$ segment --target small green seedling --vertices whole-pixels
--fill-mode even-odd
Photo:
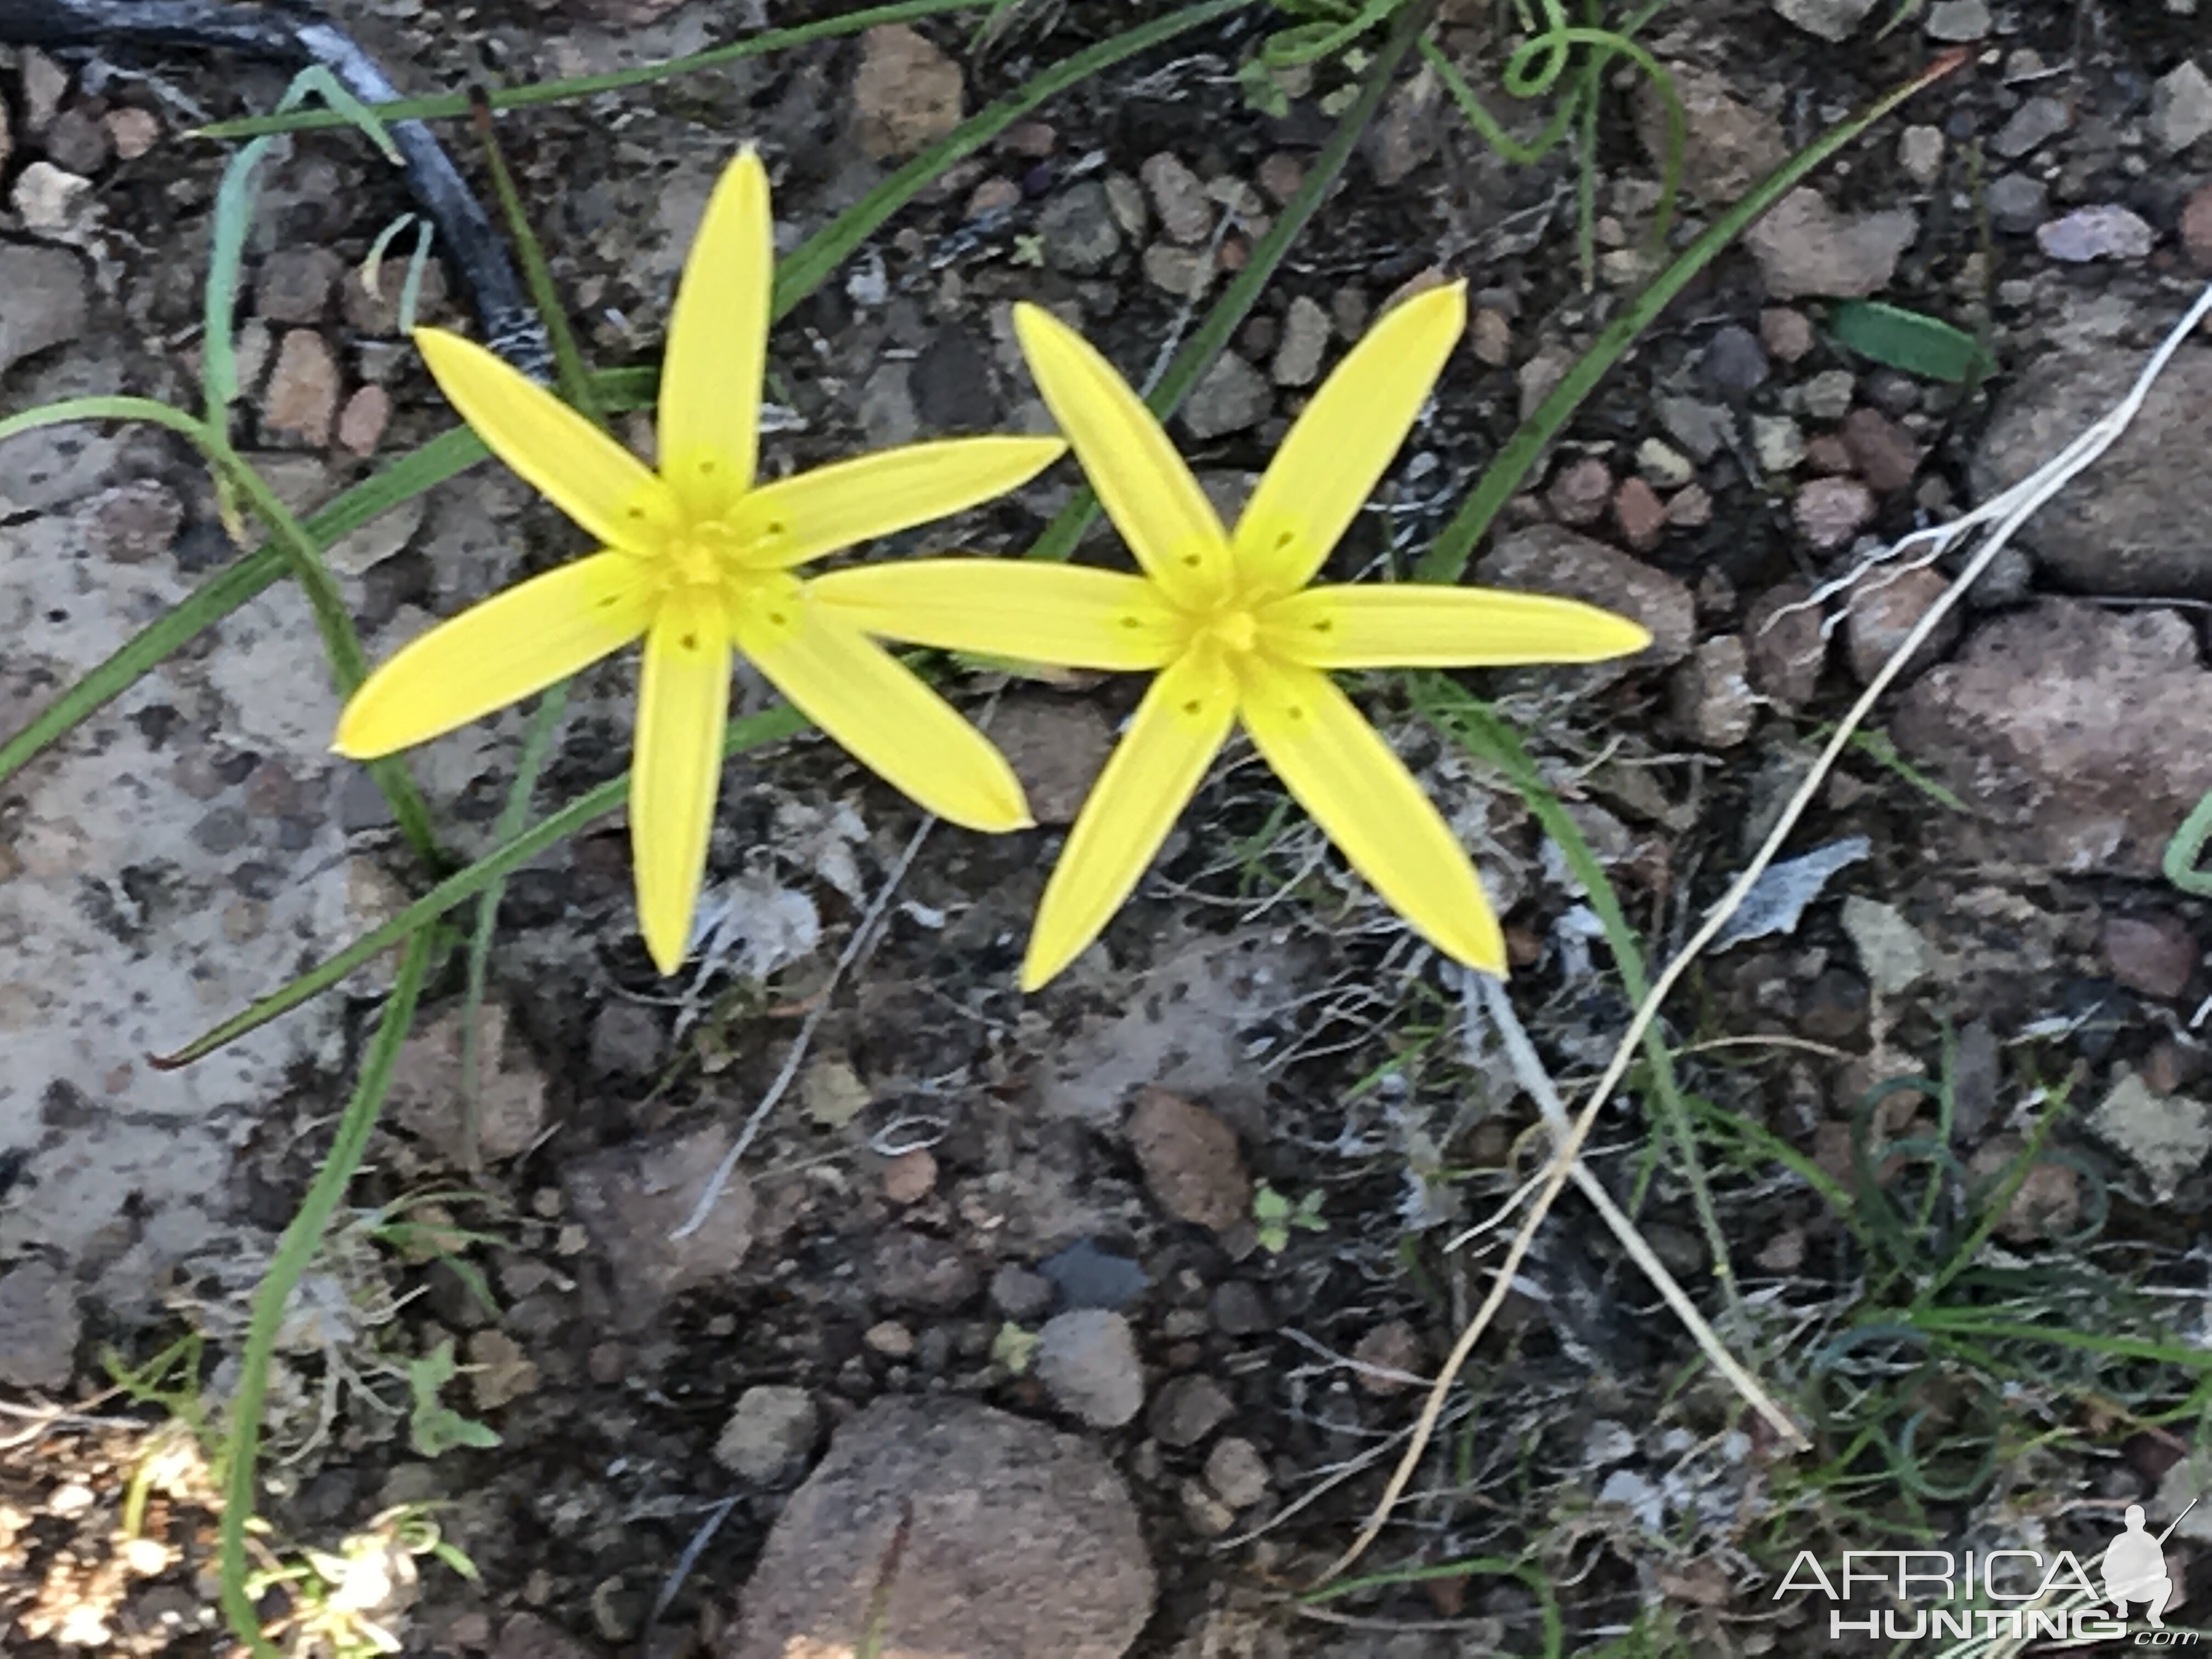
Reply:
[[[1038,1334],[1010,1320],[1003,1323],[994,1335],[990,1350],[990,1358],[1014,1376],[1026,1375],[1030,1368],[1041,1340]]]
[[[488,1448],[501,1444],[500,1436],[489,1427],[464,1415],[442,1403],[438,1395],[456,1372],[452,1340],[447,1340],[427,1354],[406,1363],[406,1371],[410,1392],[410,1443],[418,1455],[433,1459],[456,1447]]]
[[[1327,1224],[1320,1216],[1321,1194],[1310,1191],[1294,1206],[1289,1198],[1262,1181],[1256,1186],[1252,1202],[1252,1215],[1259,1243],[1271,1254],[1279,1254],[1287,1247],[1292,1228],[1317,1232],[1326,1231]]]

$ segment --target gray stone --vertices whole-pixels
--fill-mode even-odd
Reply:
[[[1992,19],[1987,0],[1934,0],[1923,23],[1924,33],[1932,40],[1948,43],[1965,43],[1981,40],[1991,33]]]
[[[1073,823],[1113,748],[1115,734],[1091,702],[1048,694],[1017,692],[1006,696],[988,723],[990,740],[1003,752],[1021,783],[1036,823],[1054,827]]]
[[[101,171],[112,157],[112,142],[106,125],[80,106],[70,106],[57,118],[46,135],[45,149],[51,161],[70,173],[93,176]]]
[[[879,1609],[879,1651],[889,1656],[960,1655],[979,1659],[1121,1659],[1152,1614],[1156,1585],[1134,1506],[1120,1476],[1079,1437],[963,1400],[880,1399],[837,1431],[828,1454],[783,1509],[742,1597],[740,1619],[716,1650],[720,1659],[835,1659],[857,1651],[872,1611]]]
[[[1784,20],[1826,41],[1839,43],[1850,38],[1873,9],[1876,0],[1770,0],[1773,9]]]
[[[2150,1179],[2154,1200],[2162,1203],[2172,1200],[2182,1178],[2197,1170],[2212,1152],[2212,1108],[2194,1098],[2159,1095],[2135,1073],[2124,1072],[2087,1121],[2092,1131],[2136,1164]]]
[[[345,265],[335,252],[319,245],[281,249],[265,260],[256,282],[254,307],[256,313],[269,322],[289,325],[312,325],[320,324],[327,314],[332,294],[344,276]]]
[[[1699,465],[1706,464],[1735,441],[1736,432],[1735,416],[1726,406],[1677,395],[1664,395],[1655,399],[1654,409],[1664,430]]]
[[[1332,328],[1328,312],[1308,295],[1294,296],[1285,312],[1281,336],[1269,371],[1272,378],[1278,386],[1294,387],[1310,386],[1318,378]]]
[[[1122,245],[1122,236],[1103,182],[1087,179],[1069,187],[1050,200],[1038,217],[1043,258],[1052,269],[1076,275],[1094,275],[1108,267]]]
[[[1855,677],[1863,684],[1870,684],[1949,586],[1945,575],[1930,567],[1895,570],[1876,568],[1853,586],[1846,600],[1846,657]],[[1960,608],[1954,606],[1901,672],[1905,678],[1918,674],[1946,653],[1957,641],[1961,625]]]
[[[1039,1262],[1039,1270],[1053,1285],[1064,1308],[1118,1309],[1133,1301],[1147,1288],[1151,1280],[1134,1259],[1103,1249],[1091,1238],[1080,1238]]]
[[[1680,166],[1683,187],[1713,204],[1729,204],[1787,159],[1790,148],[1777,117],[1739,100],[1729,79],[1717,73],[1677,62],[1668,66],[1684,119]],[[1666,164],[1669,137],[1668,107],[1655,81],[1639,80],[1636,101],[1636,131],[1647,156],[1657,167]]]
[[[2100,947],[2115,981],[2148,997],[2170,1000],[2184,995],[2204,951],[2185,921],[2170,912],[2148,915],[2108,917],[2100,931]]]
[[[1050,1280],[1036,1273],[1015,1263],[1004,1263],[994,1272],[989,1285],[989,1298],[993,1310],[1009,1320],[1024,1323],[1040,1318],[1050,1306],[1054,1289]]]
[[[2036,870],[2152,877],[2172,830],[2212,784],[2212,751],[2202,741],[2203,711],[2212,705],[2212,674],[2202,666],[2193,624],[2173,611],[2146,609],[2112,612],[2078,601],[2053,599],[1981,620],[1954,661],[1929,671],[1904,694],[1890,729],[1907,757],[1975,803],[1975,817],[1943,818],[1946,837],[1968,862],[2013,861]]]
[[[716,1462],[744,1480],[767,1485],[784,1478],[802,1465],[812,1449],[820,1429],[820,1413],[806,1389],[787,1385],[758,1385],[744,1390],[717,1439],[713,1453]]]
[[[2051,215],[2051,186],[2022,173],[2002,173],[1989,182],[1989,222],[2010,237],[2023,237]]]
[[[738,1267],[751,1245],[755,1200],[741,1172],[733,1172],[700,1226],[680,1238],[670,1237],[685,1224],[730,1145],[732,1131],[725,1125],[710,1124],[688,1133],[656,1138],[593,1153],[569,1164],[561,1180],[569,1206],[593,1237],[610,1280],[604,1314],[622,1330],[641,1330],[653,1322],[670,1299],[686,1290],[726,1277]]]
[[[1233,1510],[1241,1510],[1259,1503],[1265,1496],[1270,1483],[1270,1470],[1257,1447],[1249,1439],[1231,1435],[1216,1442],[1205,1463],[1204,1479],[1215,1495]]]
[[[465,1087],[462,1068],[465,1008],[454,1007],[416,1031],[403,1043],[394,1063],[386,1107],[392,1121],[431,1146],[457,1168],[471,1163],[463,1136]],[[479,1006],[475,1051],[478,1146],[483,1157],[495,1160],[514,1158],[532,1147],[544,1131],[548,1110],[549,1077],[518,1036],[511,1034],[505,1006],[489,1000]]]
[[[1802,186],[1790,193],[1747,233],[1747,241],[1759,265],[1768,294],[1778,301],[1806,296],[1846,297],[1874,295],[1887,286],[1903,252],[1916,239],[1919,222],[1914,212],[1902,208],[1856,214],[1840,213],[1813,188]]]
[[[2017,161],[2069,129],[2072,124],[2072,112],[2065,100],[2046,94],[2030,98],[2022,103],[1990,142],[1990,150],[2005,161]]]
[[[1181,422],[1191,438],[1202,441],[1255,427],[1269,414],[1273,396],[1267,378],[1236,353],[1225,351],[1217,357],[1194,388],[1180,410]]]
[[[2040,508],[2020,533],[2048,580],[2061,586],[2087,592],[2212,599],[2212,542],[2204,532],[2212,518],[2212,470],[2203,465],[2203,410],[2212,407],[2212,348],[2187,344],[2172,359],[2126,432],[2099,460]],[[2024,478],[2119,401],[2138,372],[2137,364],[2115,353],[2054,355],[2036,363],[2002,395],[1973,459],[1970,474],[1976,495],[1985,500]]]
[[[1898,996],[1935,970],[1936,958],[1923,935],[1908,921],[1896,906],[1852,895],[1844,899],[1841,919],[1845,933],[1852,941],[1870,987],[1881,996]]]
[[[75,1351],[82,1331],[76,1297],[67,1277],[46,1260],[34,1257],[20,1262],[0,1273],[0,1385],[55,1392],[67,1387],[73,1372]]]
[[[587,1070],[593,1078],[641,1079],[651,1073],[660,1062],[664,1042],[661,1018],[647,1006],[612,996],[604,1002],[593,1018],[587,1057]]]
[[[1635,665],[1671,665],[1689,656],[1696,638],[1695,602],[1688,588],[1677,578],[1602,543],[1553,525],[1527,526],[1505,536],[1480,563],[1477,577],[1483,585],[1581,599],[1631,617],[1651,631],[1652,641],[1642,653],[1620,661]]]
[[[939,1313],[951,1312],[969,1300],[980,1287],[980,1274],[957,1246],[950,1242],[907,1229],[893,1228],[878,1235],[874,1256],[874,1286],[877,1300],[889,1308]]]
[[[1698,360],[1700,380],[1708,391],[1723,397],[1737,398],[1747,395],[1765,383],[1771,371],[1766,356],[1756,335],[1740,325],[1730,323],[1716,331]]]
[[[6,295],[6,303],[0,306],[0,375],[26,358],[81,337],[88,319],[90,283],[88,269],[76,255],[60,248],[0,242],[0,294]]]
[[[1129,1322],[1120,1314],[1096,1309],[1077,1309],[1055,1316],[1041,1328],[1034,1364],[1034,1372],[1058,1406],[1095,1428],[1115,1428],[1132,1421],[1142,1408],[1145,1395],[1144,1376]]]
[[[1768,696],[1786,708],[1803,708],[1820,686],[1820,670],[1827,662],[1827,632],[1816,604],[1808,604],[1813,590],[1801,581],[1784,581],[1760,594],[1743,618],[1743,639],[1750,680],[1760,696]]]
[[[892,360],[878,363],[861,386],[855,411],[860,428],[870,448],[887,448],[915,441],[923,429],[911,386],[911,362]]]
[[[2155,83],[2148,125],[2153,140],[2169,154],[2185,149],[2212,131],[2212,80],[2194,61],[2185,60]]]
[[[1696,742],[1707,748],[1732,748],[1749,737],[1756,720],[1756,701],[1747,679],[1746,651],[1741,641],[1731,634],[1705,642],[1676,673],[1672,688],[1674,714]]]
[[[2063,263],[2079,264],[2106,259],[2135,260],[2147,258],[2155,245],[2156,234],[2145,221],[2128,209],[2112,203],[2083,206],[2036,228],[2037,245],[2047,257]]]
[[[77,228],[78,222],[91,205],[93,181],[42,160],[29,163],[17,178],[10,199],[25,228],[35,234],[64,238]]]
[[[1198,176],[1176,155],[1164,151],[1146,159],[1139,173],[1164,232],[1174,241],[1193,245],[1206,240],[1212,230],[1215,209]]]
[[[1179,1449],[1200,1443],[1232,1414],[1236,1405],[1227,1392],[1210,1376],[1196,1375],[1173,1377],[1157,1394],[1146,1420],[1152,1434],[1164,1444]]]

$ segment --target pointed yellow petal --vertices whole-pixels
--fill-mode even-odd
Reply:
[[[1632,621],[1582,602],[1522,592],[1426,584],[1364,585],[1307,588],[1264,607],[1259,617],[1261,639],[1276,654],[1315,668],[1498,666],[1532,664],[1591,662],[1632,653],[1650,644],[1650,632]]]
[[[1234,536],[1236,565],[1248,588],[1283,594],[1304,585],[1319,569],[1395,457],[1464,328],[1465,284],[1454,283],[1408,300],[1385,314],[1338,367],[1293,425],[1240,518]]]
[[[580,415],[479,345],[442,330],[422,327],[412,337],[443,392],[495,455],[593,536],[612,547],[635,546],[640,528],[666,517],[666,490],[650,469]]]
[[[774,282],[774,250],[769,185],[764,166],[749,146],[726,167],[710,198],[685,263],[671,316],[659,392],[658,434],[662,473],[673,479],[705,463],[726,470],[726,487],[741,489],[750,484],[756,471],[759,409]]]
[[[996,832],[1026,827],[1032,822],[1019,783],[1000,751],[924,682],[830,608],[803,593],[793,603],[757,607],[738,617],[738,645],[795,707],[860,761],[932,812],[969,829]]]
[[[1110,364],[1079,334],[1040,307],[1024,303],[1015,307],[1016,331],[1041,393],[1078,455],[1100,501],[1139,562],[1172,597],[1185,603],[1201,603],[1224,591],[1230,574],[1227,540],[1217,515],[1158,421]]]
[[[1231,731],[1237,708],[1237,681],[1215,652],[1191,651],[1165,668],[1152,683],[1078,817],[1040,902],[1020,979],[1023,990],[1036,991],[1056,975],[1093,940],[1134,887]]]
[[[342,712],[331,749],[351,758],[371,759],[423,742],[544,689],[640,637],[649,621],[651,590],[637,579],[637,563],[627,555],[605,551],[569,563],[495,594],[414,639],[370,674]]]
[[[684,959],[703,872],[722,765],[731,656],[728,627],[718,605],[681,592],[663,605],[647,637],[639,696],[629,806],[640,928],[651,958],[664,975],[674,973]]]
[[[1248,674],[1243,689],[1243,718],[1255,744],[1295,797],[1378,892],[1438,949],[1462,963],[1501,976],[1507,971],[1502,931],[1467,854],[1402,763],[1340,690],[1318,672],[1297,667],[1266,666]]]
[[[808,594],[868,635],[902,641],[1036,664],[1100,670],[1145,670],[1163,667],[1181,647],[1176,617],[1153,584],[1141,576],[1089,568],[971,558],[903,561],[832,572],[810,582]]]
[[[1064,453],[1066,446],[1057,438],[987,436],[908,445],[829,465],[762,486],[742,498],[729,517],[733,533],[749,547],[747,562],[761,568],[787,568],[853,545],[965,510],[1023,484]]]

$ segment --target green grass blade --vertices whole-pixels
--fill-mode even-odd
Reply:
[[[885,24],[912,21],[933,15],[979,9],[984,0],[900,0],[803,25],[766,30],[739,41],[663,63],[492,91],[489,100],[495,109],[527,107],[635,88]],[[226,140],[275,133],[331,128],[347,124],[343,117],[330,112],[305,112],[242,118],[198,128],[191,136]],[[470,109],[465,93],[391,101],[368,106],[372,114],[386,120],[435,120],[465,116]]]
[[[2208,841],[2212,841],[2212,792],[2208,792],[2190,813],[2166,848],[2161,867],[2167,880],[2185,892],[2197,896],[2212,896],[2212,870],[2197,867]]]
[[[1425,28],[1434,8],[1431,0],[1407,6],[1394,24],[1392,35],[1368,70],[1358,98],[1345,112],[1291,199],[1175,357],[1145,401],[1163,421],[1177,407],[1241,324],[1273,273],[1338,179],[1386,95],[1396,70]],[[1086,487],[1077,491],[1024,556],[1056,562],[1067,560],[1098,508],[1095,495]]]
[[[1954,51],[1875,101],[1868,108],[1832,127],[1762,180],[1689,244],[1650,284],[1616,316],[1498,453],[1473,491],[1415,568],[1418,580],[1454,584],[1462,579],[1474,549],[1543,452],[1559,436],[1589,394],[1680,292],[1757,219],[1812,173],[1917,93],[1967,61]]]
[[[362,1157],[380,1110],[401,1043],[407,1034],[431,957],[433,940],[427,930],[410,943],[374,1036],[368,1043],[359,1079],[339,1121],[332,1146],[281,1240],[255,1295],[225,1441],[218,1556],[222,1607],[234,1634],[260,1659],[276,1659],[276,1651],[260,1635],[260,1619],[246,1592],[246,1533],[255,1510],[255,1479],[261,1419],[270,1370],[288,1300],[311,1261]]]
[[[1625,992],[1632,1005],[1640,1005],[1650,991],[1650,975],[1633,928],[1606,872],[1574,820],[1544,781],[1517,734],[1477,698],[1438,673],[1407,675],[1415,708],[1460,746],[1499,767],[1564,854],[1601,925]],[[1659,1108],[1656,1116],[1692,1197],[1716,1277],[1733,1313],[1741,1312],[1724,1230],[1720,1224],[1687,1105],[1675,1072],[1673,1057],[1656,1021],[1646,1028],[1642,1042]]]
[[[629,775],[626,772],[596,787],[444,880],[388,920],[313,969],[167,1055],[152,1057],[149,1063],[163,1070],[187,1065],[335,986],[367,963],[406,940],[544,851],[621,806],[627,796]],[[731,724],[723,750],[726,757],[792,737],[807,727],[805,718],[781,705]]]

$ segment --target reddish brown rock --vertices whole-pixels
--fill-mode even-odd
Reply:
[[[1246,1219],[1249,1213],[1253,1191],[1234,1131],[1216,1114],[1164,1090],[1152,1088],[1140,1091],[1125,1129],[1153,1196],[1170,1216],[1219,1231]]]
[[[1615,521],[1629,547],[1639,552],[1649,551],[1658,545],[1668,524],[1668,509],[1648,483],[1637,476],[1624,480],[1613,496],[1613,507]]]
[[[1678,663],[1690,653],[1696,639],[1696,607],[1690,589],[1678,579],[1605,544],[1558,526],[1534,524],[1506,535],[1480,564],[1477,579],[1486,586],[1522,589],[1580,599],[1630,617],[1651,632],[1653,642],[1642,653],[1621,661],[1640,666]]]
[[[1876,504],[1865,485],[1854,478],[1823,477],[1811,480],[1801,487],[1791,503],[1792,520],[1809,545],[1819,551],[1834,551],[1846,547],[1873,518]]]
[[[1815,693],[1828,648],[1821,609],[1808,602],[1811,589],[1803,583],[1788,582],[1769,589],[1751,605],[1745,621],[1748,679],[1759,694],[1792,708],[1808,702]]]
[[[2163,913],[2142,916],[2118,916],[2107,919],[2100,933],[2100,948],[2113,977],[2124,985],[2155,999],[2172,1000],[2183,994],[2202,955],[2202,948],[2186,924],[2172,914]]]
[[[1891,732],[1908,757],[1974,804],[1978,817],[1945,820],[1961,854],[2063,872],[2153,876],[2172,830],[2212,784],[2212,750],[2203,742],[2203,710],[2212,707],[2212,675],[2203,667],[2194,625],[2175,612],[2148,608],[2115,612],[2079,601],[2048,600],[1982,621],[1955,661],[1929,671],[1901,698]]]
[[[1613,482],[1609,470],[1601,459],[1586,456],[1570,462],[1561,468],[1545,493],[1545,500],[1559,522],[1571,526],[1585,526],[1594,523],[1604,514],[1613,493]]]
[[[1858,473],[1876,493],[1890,493],[1907,489],[1917,476],[1922,458],[1922,449],[1902,428],[1876,410],[1863,408],[1853,410],[1844,424],[1841,435]]]
[[[1867,574],[1849,593],[1845,628],[1849,660],[1854,674],[1863,684],[1869,684],[1949,586],[1946,579],[1931,567],[1899,571],[1878,568]],[[1960,612],[1954,606],[1903,672],[1907,677],[1919,672],[1942,656],[1956,641],[1960,627]]]

